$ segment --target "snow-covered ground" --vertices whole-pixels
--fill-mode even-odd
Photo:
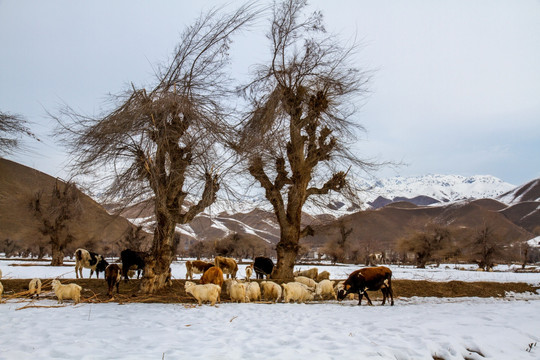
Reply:
[[[507,300],[471,298],[449,300],[424,298],[398,300],[395,306],[356,306],[355,302],[315,304],[224,304],[214,307],[207,306],[196,307],[179,304],[85,304],[55,308],[28,308],[16,311],[25,304],[11,301],[0,305],[0,359],[204,359],[391,359],[432,360],[434,356],[444,359],[540,359],[540,334],[540,300]],[[57,305],[53,300],[35,301],[38,306]]]
[[[357,301],[315,303],[309,304],[221,304],[215,307],[180,304],[81,304],[73,306],[71,302],[59,308],[54,300],[10,300],[0,305],[0,359],[180,359],[193,358],[222,359],[415,359],[540,359],[540,294],[511,294],[504,299],[484,298],[399,298],[394,306],[356,306]],[[540,274],[515,273],[505,266],[498,267],[494,273],[459,270],[453,265],[442,265],[438,268],[419,269],[392,266],[395,278],[406,279],[484,281],[518,281],[539,284]],[[0,266],[5,278],[57,277],[74,278],[74,269],[70,267],[52,267],[42,263],[37,266],[9,266],[29,261],[1,260]],[[344,278],[358,266],[319,266],[319,270],[331,271],[332,278]],[[185,278],[185,266],[183,261],[173,263],[173,277]],[[242,277],[245,266],[239,266]],[[89,276],[86,268],[83,275]]]

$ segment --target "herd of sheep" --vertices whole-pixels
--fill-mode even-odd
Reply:
[[[337,300],[337,293],[344,284],[340,283],[334,286],[334,281],[329,280],[329,273],[325,271],[319,274],[317,268],[295,272],[294,281],[280,285],[274,281],[264,280],[259,283],[251,280],[254,264],[246,266],[246,277],[244,281],[235,279],[236,271],[228,271],[227,266],[223,272],[221,268],[210,263],[200,263],[186,262],[187,271],[186,279],[193,279],[193,273],[204,272],[198,284],[192,281],[186,281],[185,288],[186,293],[194,297],[200,305],[204,302],[208,302],[213,305],[220,300],[222,293],[226,294],[232,302],[248,302],[263,301],[278,302],[282,300],[286,303],[293,302],[303,303],[317,299],[324,300]],[[228,279],[223,278],[225,272]],[[222,258],[217,262],[223,262]],[[206,267],[205,272],[201,270]],[[234,264],[230,265],[234,269]]]

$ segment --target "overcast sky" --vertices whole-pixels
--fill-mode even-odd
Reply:
[[[328,31],[339,33],[345,42],[355,37],[363,44],[355,65],[373,72],[369,95],[357,117],[367,130],[357,148],[363,157],[385,161],[401,161],[409,165],[378,172],[379,176],[438,174],[478,175],[491,174],[518,186],[540,176],[540,0],[358,1],[310,1],[310,9],[323,11]],[[217,1],[46,1],[0,0],[0,111],[21,114],[31,122],[42,143],[29,142],[31,150],[7,157],[55,176],[67,178],[64,168],[67,157],[64,149],[48,136],[54,124],[47,116],[46,111],[56,111],[63,102],[87,114],[99,113],[104,107],[107,93],[118,93],[131,82],[139,86],[152,83],[155,66],[169,58],[185,26],[191,24],[201,11],[221,3]],[[262,21],[233,43],[233,73],[239,78],[245,77],[251,64],[267,59],[267,45],[263,36],[267,23]]]

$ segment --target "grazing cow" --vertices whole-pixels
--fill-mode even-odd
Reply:
[[[52,281],[52,287],[58,299],[58,303],[63,303],[63,299],[72,299],[74,302],[76,304],[80,302],[80,294],[82,287],[74,283],[72,283],[65,285],[61,284],[60,281],[56,279]]]
[[[258,279],[263,279],[265,275],[268,278],[271,274],[273,270],[274,266],[274,264],[271,258],[259,256],[261,257],[255,257],[253,267],[255,271],[257,280]]]
[[[204,274],[205,271],[214,266],[214,264],[212,263],[207,262],[198,260],[191,261],[187,260],[185,265],[187,270],[186,275],[186,280],[191,279],[189,280],[193,280],[193,274]]]
[[[262,281],[260,284],[263,298],[266,300],[275,302],[279,301],[282,295],[282,290],[281,286],[274,282],[270,281]]]
[[[108,262],[104,259],[102,255],[80,248],[75,251],[76,266],[75,266],[76,278],[79,278],[79,273],[81,278],[83,278],[82,273],[82,268],[90,268],[90,278],[91,278],[95,270],[97,278],[99,278],[99,273],[104,271],[108,264]]]
[[[144,270],[145,266],[145,260],[147,255],[145,252],[135,251],[130,249],[126,249],[121,252],[120,257],[122,264],[122,276],[127,283],[128,279],[128,271],[135,269],[140,270]]]
[[[236,278],[236,274],[238,270],[238,266],[236,261],[232,258],[224,257],[220,256],[216,256],[214,262],[217,267],[221,268],[224,274],[227,274],[227,278],[229,278],[229,276],[234,279]]]
[[[318,275],[318,269],[316,268],[312,268],[310,269],[301,271],[297,271],[292,274],[295,276],[303,276],[316,280]]]
[[[41,292],[41,288],[42,284],[40,279],[36,278],[33,278],[29,283],[29,293],[33,298],[35,294],[38,299]]]
[[[212,284],[197,285],[194,283],[186,280],[184,288],[187,294],[191,294],[198,302],[199,306],[201,306],[203,301],[207,301],[211,302],[211,306],[215,305],[216,301],[220,301],[220,295],[221,289],[218,285]]]
[[[358,305],[361,305],[362,297],[365,295],[369,305],[373,305],[366,291],[374,291],[381,290],[383,296],[382,305],[384,305],[388,296],[391,298],[391,305],[394,305],[393,293],[391,283],[392,271],[388,268],[384,266],[379,266],[377,267],[368,267],[357,270],[351,273],[348,278],[344,283],[344,289],[340,290],[338,294],[338,299],[341,300],[351,293],[358,293],[359,297]]]
[[[215,266],[214,266],[205,271],[200,280],[200,284],[208,284],[210,283],[218,285],[221,288],[223,285],[224,278],[223,277],[223,272],[219,267]]]
[[[119,291],[119,284],[121,279],[122,271],[121,266],[117,264],[109,264],[105,270],[105,278],[108,285],[108,297],[112,297],[113,288],[116,286],[117,292],[118,295]]]

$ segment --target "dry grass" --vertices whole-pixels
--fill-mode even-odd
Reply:
[[[540,288],[524,283],[469,282],[456,281],[442,282],[436,282],[421,280],[393,280],[394,297],[435,297],[444,298],[467,297],[489,297],[504,298],[506,292],[523,293],[530,292],[534,293]],[[126,284],[123,280],[120,285],[120,293],[113,292],[114,296],[110,299],[107,295],[108,288],[104,279],[72,279],[70,280],[62,280],[62,284],[73,282],[83,287],[81,298],[81,303],[102,303],[113,302],[121,304],[130,303],[171,303],[192,304],[196,303],[195,299],[184,291],[185,280],[173,280],[172,285],[166,287],[155,294],[142,294],[138,292],[140,280],[129,280]],[[29,279],[3,279],[4,291],[4,299],[19,299],[24,302],[29,298],[28,287]],[[43,284],[41,298],[56,299],[51,287],[51,279],[42,279]],[[371,300],[381,299],[381,292],[369,292]],[[228,296],[222,294],[222,301],[229,301]]]

